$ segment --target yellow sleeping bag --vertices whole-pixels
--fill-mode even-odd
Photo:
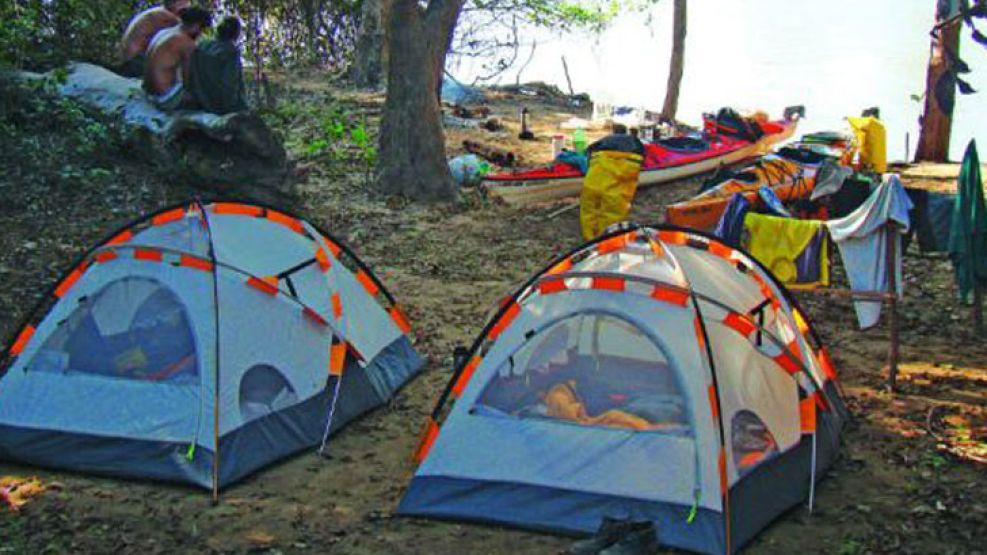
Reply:
[[[607,150],[592,153],[588,171],[585,177],[580,200],[580,220],[583,237],[588,240],[599,236],[608,226],[626,219],[636,190],[643,157],[635,153]]]

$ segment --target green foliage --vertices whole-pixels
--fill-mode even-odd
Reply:
[[[600,32],[617,16],[621,8],[620,4],[615,0],[586,0],[578,1],[538,0],[523,0],[530,11],[529,17],[533,23],[541,26],[552,27],[562,31],[569,31],[575,29],[583,29]]]
[[[378,154],[376,146],[377,139],[364,115],[327,96],[325,102],[315,102],[300,100],[281,101],[274,110],[266,110],[260,113],[272,127],[286,130],[289,137],[288,148],[301,158],[321,164],[335,171],[342,169],[346,171],[364,171],[376,164]]]
[[[116,61],[117,47],[124,28],[134,14],[153,3],[145,0],[98,2],[90,0],[6,0],[0,3],[0,61],[0,65],[20,69],[47,69],[65,64],[69,60],[89,61],[112,66]]]
[[[10,139],[5,145],[5,159],[14,167],[31,168],[51,174],[52,178],[66,180],[82,178],[99,180],[111,176],[113,172],[98,165],[108,160],[110,155],[122,149],[123,138],[116,127],[107,124],[75,101],[59,95],[55,90],[58,84],[54,79],[42,79],[26,82],[19,82],[0,77],[0,135]]]

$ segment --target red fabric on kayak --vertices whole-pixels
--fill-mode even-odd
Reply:
[[[703,151],[691,152],[672,150],[653,143],[646,143],[642,172],[690,164],[713,158],[722,156],[749,145],[749,141],[722,136],[712,140],[708,149]],[[547,166],[520,171],[489,174],[484,177],[484,181],[498,181],[507,182],[580,177],[584,174],[575,166],[558,162]],[[781,124],[770,122],[762,125],[770,133],[779,133],[785,129]]]

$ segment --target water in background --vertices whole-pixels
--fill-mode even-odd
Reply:
[[[923,94],[935,4],[932,0],[694,0],[689,3],[686,61],[678,114],[685,122],[698,123],[702,112],[728,105],[744,109],[763,109],[778,117],[785,106],[805,104],[807,115],[800,132],[845,128],[844,117],[878,105],[888,131],[889,160],[904,159],[906,131],[911,137],[910,155],[914,154],[922,105],[909,97]],[[527,31],[519,58],[525,59],[531,43],[538,42],[533,59],[521,76],[522,81],[542,80],[567,89],[560,56],[565,55],[575,91],[587,91],[598,101],[660,109],[664,98],[671,44],[672,2],[663,0],[651,10],[652,24],[645,24],[648,14],[622,15],[601,37],[578,34],[559,36],[543,30]],[[987,100],[986,90],[973,96],[957,96],[951,146],[951,158],[960,160],[967,141],[978,134],[987,140],[987,111],[980,109]],[[960,54],[974,71],[965,77],[978,90],[987,87],[987,49],[973,42],[964,28]],[[463,64],[452,73],[468,81],[475,69]],[[515,68],[500,78],[505,82],[513,82],[518,72]]]

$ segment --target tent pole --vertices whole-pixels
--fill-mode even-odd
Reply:
[[[335,382],[332,389],[333,391],[328,410],[327,419],[322,440],[318,454],[321,457],[326,457],[326,450],[328,443],[331,427],[336,407],[336,404],[341,387],[342,375],[337,376],[332,376]]]
[[[890,326],[890,342],[888,362],[889,366],[889,389],[893,392],[896,386],[899,354],[899,327],[897,309],[898,299],[897,292],[896,273],[898,253],[896,251],[897,243],[896,238],[897,224],[891,222],[886,225],[887,242],[886,249],[888,297],[890,308],[889,322]]]
[[[219,454],[220,386],[220,321],[218,276],[219,266],[214,246],[211,227],[206,208],[201,199],[196,198],[195,203],[199,210],[208,240],[208,253],[212,268],[211,275],[212,279],[213,307],[215,331],[214,348],[214,362],[213,421],[213,441],[212,482],[212,502],[215,506],[219,501]]]

